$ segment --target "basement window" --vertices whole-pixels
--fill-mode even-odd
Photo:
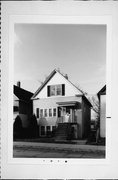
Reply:
[[[41,126],[41,136],[45,135],[45,126]]]

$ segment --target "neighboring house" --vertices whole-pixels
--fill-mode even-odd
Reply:
[[[106,85],[98,92],[98,96],[100,105],[100,136],[101,138],[105,138],[106,136]]]
[[[32,98],[33,102],[33,113],[36,115],[39,126],[39,130],[40,136],[45,136],[50,132],[51,132],[57,128],[59,131],[59,127],[64,130],[66,131],[70,127],[74,134],[74,138],[78,139],[79,138],[87,138],[90,132],[90,115],[92,105],[84,95],[81,90],[80,90],[73,84],[69,81],[67,75],[62,75],[59,71],[55,70],[53,70],[51,74],[48,76],[44,82],[34,94]]]
[[[14,95],[13,100],[14,98],[13,109],[13,113],[14,117],[13,117],[15,121],[16,116],[19,115],[22,121],[22,124],[25,129],[28,125],[28,121],[29,123],[28,119],[32,114],[32,107],[33,109],[32,104],[31,98],[33,95],[34,94],[30,92],[21,88],[20,87],[20,83],[19,81],[16,87],[15,84],[13,88],[14,92]]]

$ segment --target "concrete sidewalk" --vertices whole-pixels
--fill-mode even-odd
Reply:
[[[68,151],[79,152],[83,151],[84,152],[105,152],[105,146],[90,145],[86,145],[70,144],[63,144],[59,143],[61,144],[53,143],[48,143],[32,142],[15,142],[13,143],[14,145],[14,149],[15,147],[24,148],[31,148],[38,149],[42,148],[54,150],[59,150]]]

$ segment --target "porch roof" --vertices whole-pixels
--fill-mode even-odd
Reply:
[[[75,106],[79,104],[79,102],[75,101],[67,101],[63,102],[58,102],[56,103],[60,106]]]

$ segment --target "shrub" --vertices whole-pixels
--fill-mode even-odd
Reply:
[[[29,134],[30,138],[34,138],[38,137],[38,136],[39,132],[38,134],[39,128],[39,127],[37,123],[37,120],[35,115],[32,115],[29,120]]]
[[[14,139],[17,138],[22,138],[23,134],[23,130],[22,123],[20,116],[18,115],[15,119],[13,127],[13,135]]]

